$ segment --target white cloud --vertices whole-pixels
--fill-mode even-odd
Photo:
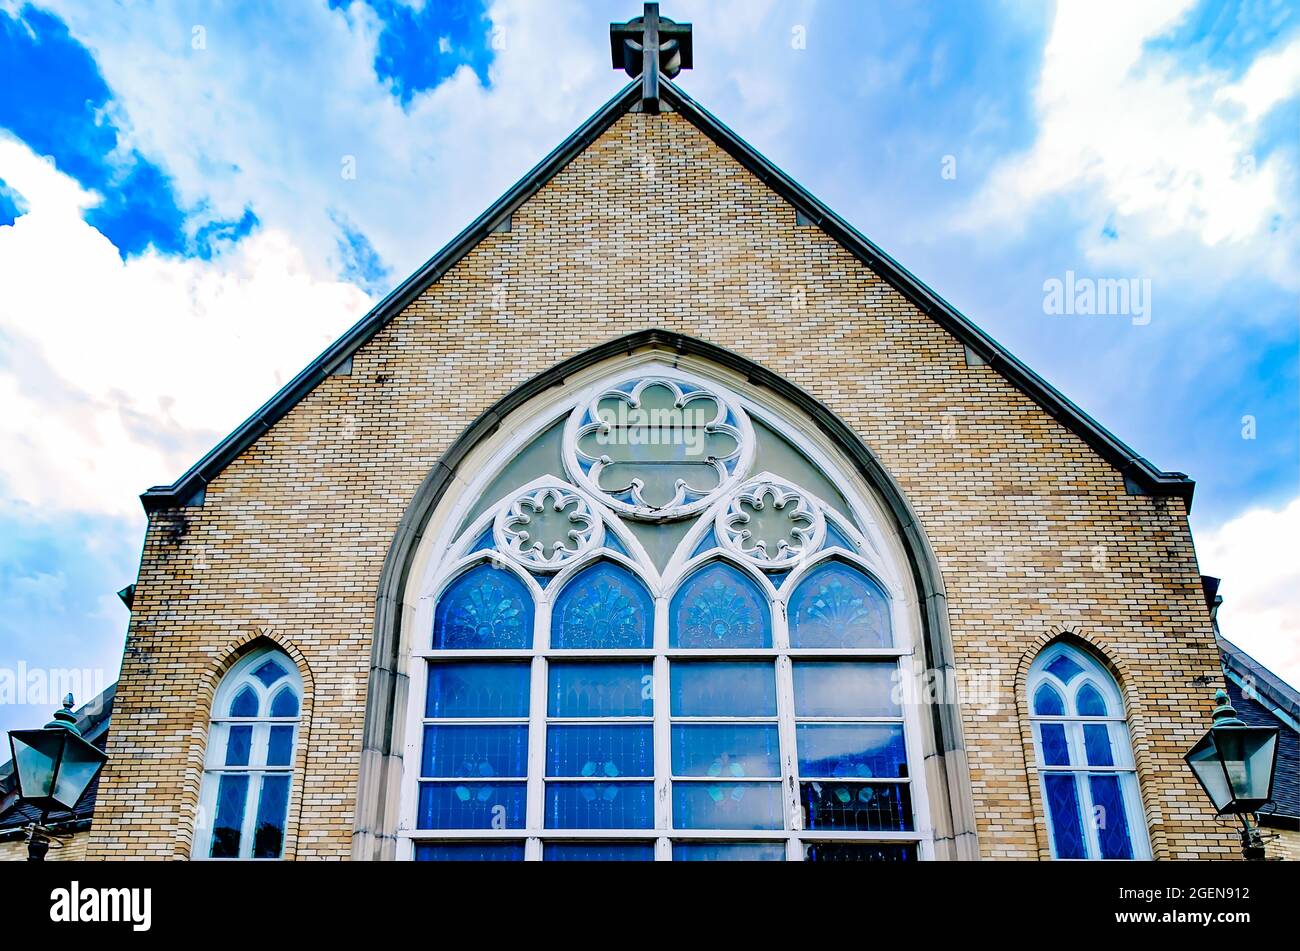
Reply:
[[[1144,261],[1155,257],[1163,240],[1172,267],[1186,260],[1188,238],[1194,238],[1201,252],[1210,249],[1232,256],[1232,266],[1217,269],[1218,273],[1236,272],[1242,262],[1285,286],[1297,286],[1290,241],[1272,230],[1296,176],[1286,153],[1279,149],[1262,161],[1254,156],[1261,119],[1275,104],[1300,93],[1300,68],[1295,67],[1296,47],[1262,53],[1243,79],[1233,86],[1210,67],[1195,71],[1145,44],[1175,28],[1195,4],[1190,0],[1077,0],[1058,4],[1035,96],[1038,133],[1030,151],[1010,158],[994,171],[962,223],[970,229],[990,231],[995,227],[1022,226],[1045,199],[1083,194],[1086,214],[1098,227],[1083,240],[1083,249],[1100,262],[1116,259],[1099,226],[1110,220],[1129,244],[1144,247]],[[1294,217],[1283,225],[1294,232]],[[1195,277],[1200,263],[1187,271]]]
[[[282,232],[267,228],[208,261],[170,258],[151,252],[124,262],[111,242],[81,219],[81,210],[98,199],[14,139],[0,135],[0,177],[25,198],[30,210],[0,232],[0,427],[0,481],[7,504],[108,513],[139,513],[136,497],[146,486],[174,479],[369,308],[371,301],[360,289],[314,272],[301,250]]]
[[[1197,551],[1202,572],[1222,579],[1223,604],[1218,617],[1222,634],[1293,685],[1300,686],[1300,497],[1279,510],[1252,509],[1197,539]]]

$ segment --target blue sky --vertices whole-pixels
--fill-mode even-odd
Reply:
[[[145,522],[135,496],[149,485],[171,481],[586,118],[626,80],[608,67],[607,23],[639,13],[636,2],[360,0],[293,4],[140,3],[107,18],[93,0],[0,3],[0,395],[0,671],[89,668],[114,678],[128,617],[112,593],[134,579]],[[679,80],[685,89],[1147,458],[1199,481],[1193,520],[1203,570],[1225,574],[1225,632],[1295,681],[1300,680],[1300,99],[1300,15],[1288,2],[867,3],[856,0],[676,0],[662,13],[695,23],[696,67]],[[1067,276],[1150,280],[1150,320],[1044,314],[1044,282]],[[0,702],[0,729],[44,721],[49,703]]]

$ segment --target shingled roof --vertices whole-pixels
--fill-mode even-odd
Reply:
[[[971,351],[1122,472],[1129,494],[1180,497],[1190,506],[1195,484],[1183,473],[1161,471],[1118,439],[950,305],[925,284],[733,132],[669,80],[661,76],[662,110],[677,112],[795,208],[802,220],[824,231]],[[485,212],[383,300],[280,391],[173,484],[153,487],[140,496],[146,511],[203,504],[206,485],[321,382],[342,367],[393,318],[447,272],[622,116],[641,109],[641,82],[632,82],[610,100]]]
[[[1266,668],[1243,650],[1219,635],[1218,644],[1230,698],[1240,718],[1250,726],[1277,726],[1280,731],[1272,802],[1259,811],[1263,824],[1300,829],[1300,692]]]

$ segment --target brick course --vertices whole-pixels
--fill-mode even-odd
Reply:
[[[728,347],[801,385],[844,419],[878,455],[912,503],[944,574],[956,661],[966,672],[992,675],[1007,691],[1002,709],[962,711],[983,857],[1035,859],[1047,855],[1042,803],[1028,760],[1021,679],[1033,652],[1059,634],[1083,639],[1109,661],[1125,693],[1153,849],[1157,858],[1230,858],[1237,853],[1232,832],[1217,824],[1181,756],[1206,729],[1213,698],[1194,678],[1219,676],[1218,658],[1182,501],[1128,495],[1119,472],[988,366],[967,366],[962,346],[818,228],[796,226],[795,211],[679,115],[627,114],[516,212],[510,232],[492,234],[356,353],[350,375],[327,378],[208,486],[204,506],[156,512],[149,522],[89,854],[95,858],[175,858],[189,855],[212,687],[241,647],[264,635],[292,648],[308,687],[286,856],[336,860],[350,856],[376,588],[387,551],[404,510],[432,465],[475,416],[527,378],[590,346],[649,326],[679,331]]]

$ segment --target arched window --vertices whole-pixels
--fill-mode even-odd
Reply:
[[[1031,666],[1028,683],[1037,765],[1041,776],[1053,857],[1060,859],[1142,859],[1150,855],[1122,699],[1113,678],[1090,654],[1072,646],[1058,643],[1043,651]]]
[[[197,859],[279,859],[283,850],[303,685],[296,666],[281,650],[263,647],[240,659],[223,678],[214,696],[199,811],[192,854]]]
[[[844,472],[826,472],[741,397],[674,368],[594,385],[534,424],[532,441],[514,442],[468,480],[438,534],[430,533],[413,613],[412,708],[407,726],[404,855],[423,860],[722,860],[899,861],[928,857],[932,844],[918,763],[920,710],[900,703],[898,686],[920,646],[905,602],[913,574],[906,564],[879,554],[899,551],[874,504]],[[759,458],[782,466],[781,475],[756,469]]]

